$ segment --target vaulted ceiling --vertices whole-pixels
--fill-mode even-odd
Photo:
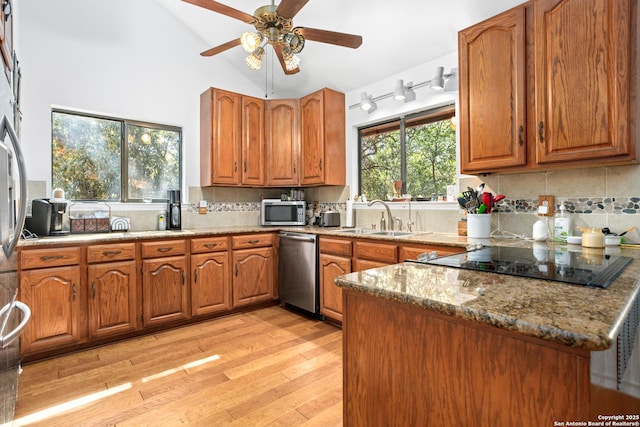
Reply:
[[[249,70],[244,61],[247,54],[240,45],[207,59],[222,69],[241,73],[269,92],[287,93],[291,96],[300,96],[322,87],[329,87],[347,92],[421,64],[425,63],[457,50],[457,32],[462,29],[521,3],[523,0],[453,0],[446,2],[431,0],[310,0],[294,18],[293,25],[361,35],[364,41],[357,50],[308,40],[300,55],[300,73],[285,76],[270,48],[260,70]],[[197,36],[202,44],[183,47],[193,51],[193,55],[235,39],[253,27],[238,20],[179,0],[156,0]],[[221,3],[252,15],[258,7],[270,4],[268,0],[220,0]]]

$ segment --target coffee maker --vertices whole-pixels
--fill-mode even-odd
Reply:
[[[53,201],[49,199],[34,199],[32,202],[32,214],[30,219],[27,219],[27,228],[32,232],[39,236],[60,236],[69,234],[69,230],[65,228],[65,223],[64,216],[66,212],[67,201]]]
[[[167,230],[181,230],[181,197],[180,190],[168,190],[168,206],[167,211],[168,215],[167,224]]]

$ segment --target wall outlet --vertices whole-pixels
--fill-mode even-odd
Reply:
[[[538,200],[538,205],[537,212],[539,216],[554,216],[554,196],[550,195],[539,195]]]

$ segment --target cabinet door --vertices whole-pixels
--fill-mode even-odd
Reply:
[[[319,91],[306,96],[301,99],[300,106],[301,113],[300,117],[301,141],[301,185],[316,184],[322,184],[324,181],[324,117],[323,92]]]
[[[191,287],[192,315],[200,315],[213,313],[231,309],[231,286],[229,272],[229,255],[227,251],[222,252],[206,253],[191,256],[191,264],[193,269],[193,273],[191,281]]]
[[[21,300],[31,308],[31,318],[26,327],[21,340],[22,350],[26,353],[41,351],[77,343],[80,341],[80,327],[79,323],[80,305],[81,291],[80,270],[79,265],[53,268],[22,271],[20,284]]]
[[[265,134],[264,130],[265,126],[265,102],[261,99],[244,96],[242,98],[242,184],[260,186],[265,184]]]
[[[184,256],[172,257],[143,260],[143,323],[145,327],[157,325],[176,320],[188,318],[188,296],[186,278],[186,260]]]
[[[337,321],[342,321],[342,289],[334,283],[334,279],[338,276],[351,272],[351,259],[324,254],[320,254],[320,311],[322,315]]]
[[[538,128],[536,132],[537,163],[548,163],[635,155],[635,149],[630,142],[630,107],[629,87],[631,78],[630,67],[630,56],[632,9],[629,0],[595,0],[589,1],[542,0],[534,2],[536,114]]]
[[[268,101],[266,109],[266,124],[267,164],[266,168],[267,178],[267,184],[271,186],[294,186],[299,184],[298,172],[299,168],[299,101],[291,99]]]
[[[89,334],[90,338],[99,338],[103,336],[133,331],[137,328],[136,304],[137,300],[136,295],[136,264],[134,260],[128,261],[88,265],[89,305]]]
[[[240,250],[233,251],[233,306],[237,307],[265,301],[273,300],[274,290],[274,260],[272,247],[265,247],[261,248]]]
[[[215,184],[238,185],[240,181],[241,131],[242,107],[240,94],[212,88],[201,94],[200,137],[200,177],[202,186],[210,186]]]
[[[460,116],[459,127],[461,146],[461,172],[487,171],[508,167],[526,165],[526,138],[527,132],[526,123],[526,81],[525,8],[516,8],[464,30],[459,33],[460,98]]]

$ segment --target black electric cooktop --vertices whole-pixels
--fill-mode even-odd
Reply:
[[[618,255],[606,255],[598,250],[593,253],[569,252],[566,247],[560,246],[553,248],[520,248],[496,246],[483,248],[464,253],[452,255],[425,261],[426,263],[464,269],[481,271],[562,282],[577,285],[606,288],[618,277],[632,260],[632,258]]]

